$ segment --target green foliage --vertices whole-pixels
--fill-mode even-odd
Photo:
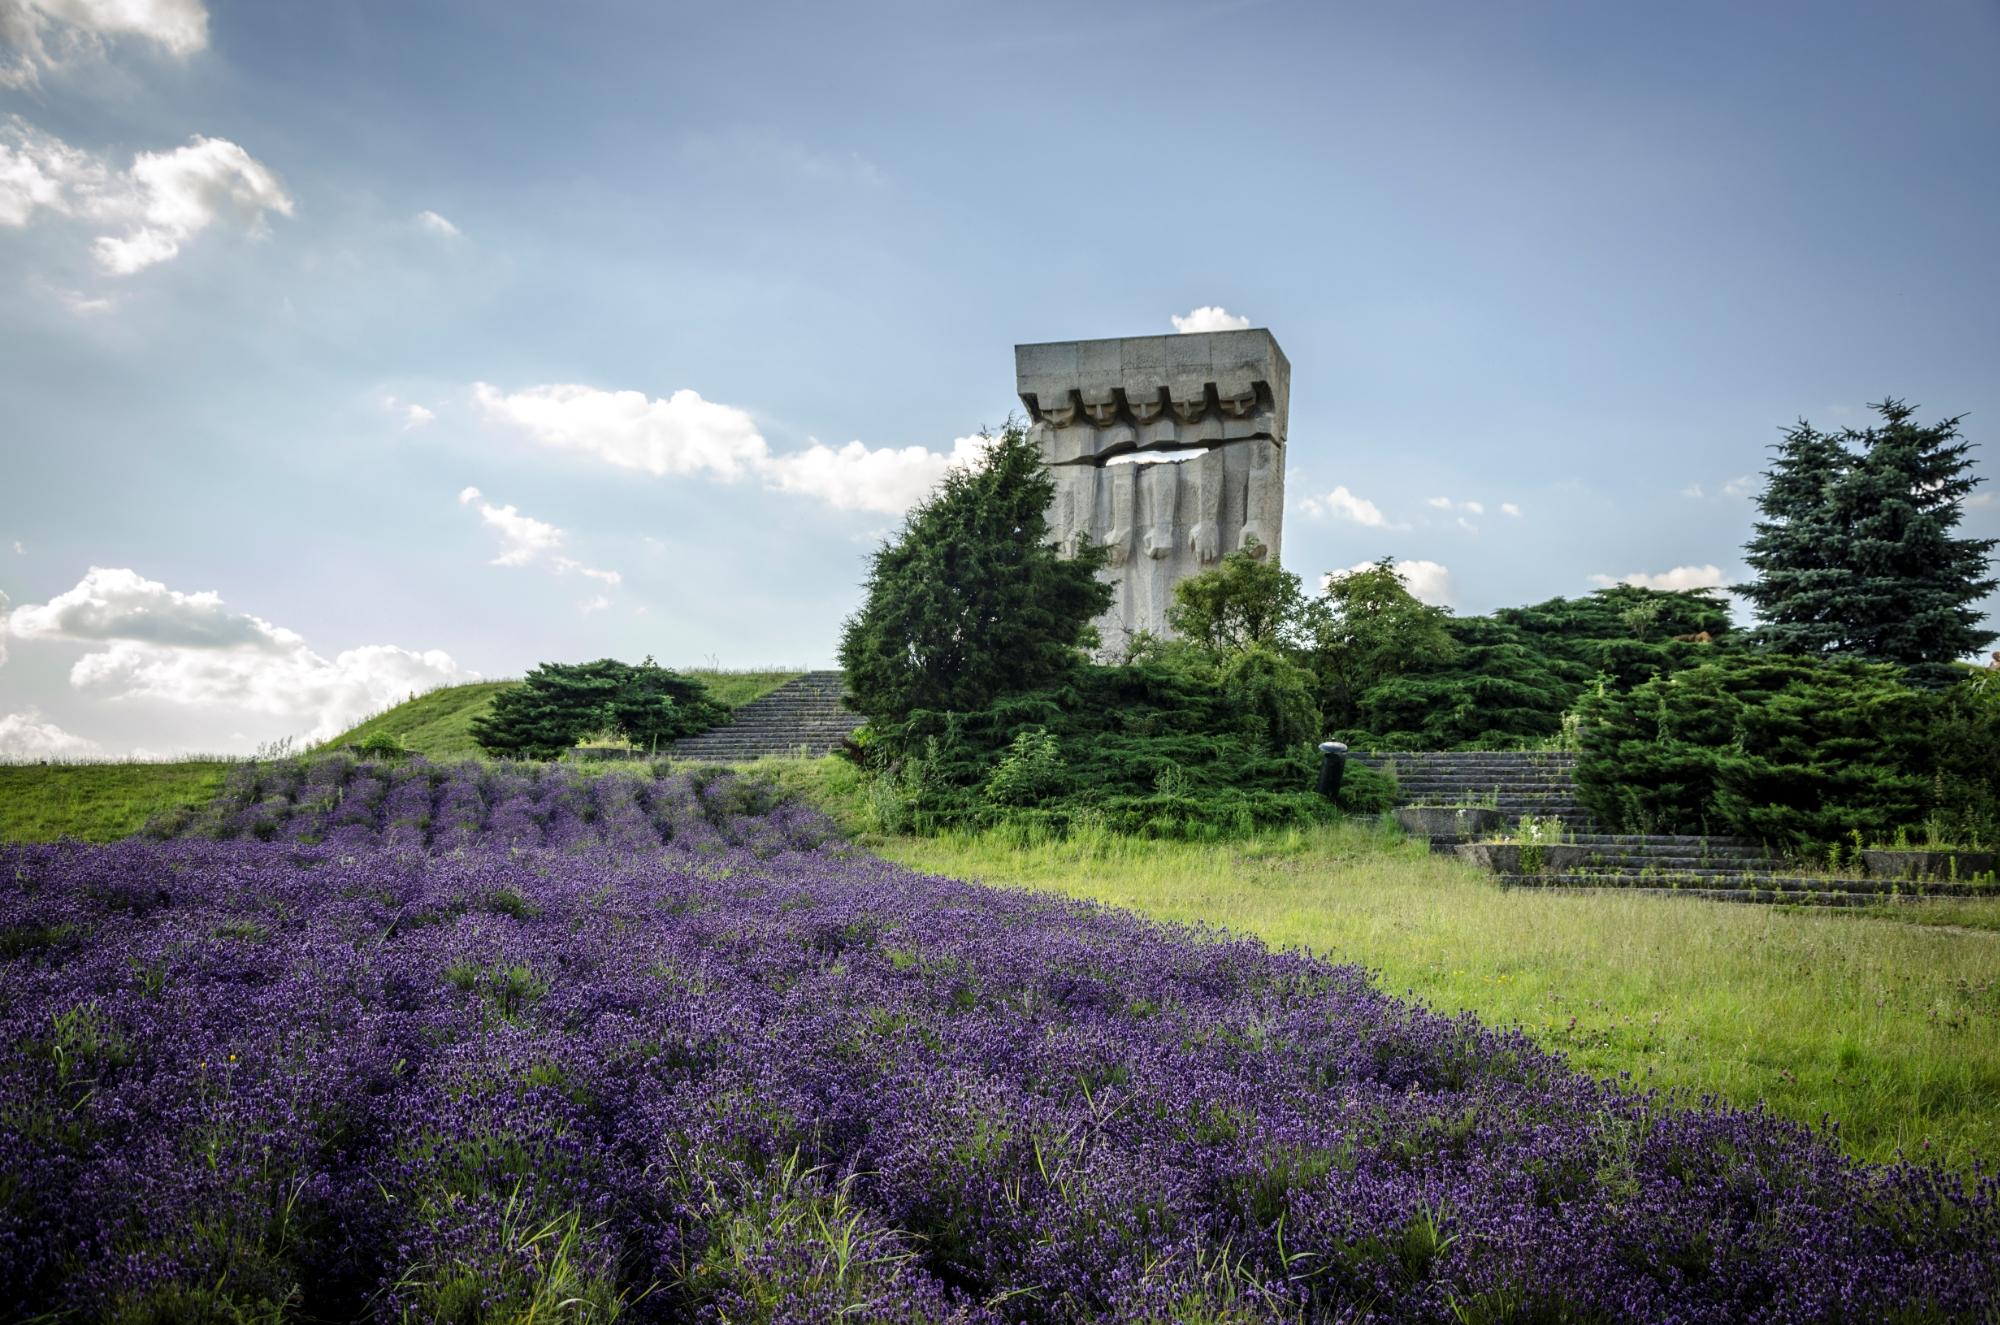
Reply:
[[[374,758],[398,758],[407,756],[413,753],[392,733],[382,729],[366,734],[352,744],[352,749],[360,756]]]
[[[881,746],[910,753],[883,764],[878,798],[873,815],[886,829],[922,831],[1012,823],[1062,829],[1085,822],[1147,836],[1212,837],[1239,834],[1260,825],[1306,822],[1327,818],[1330,808],[1311,791],[1315,768],[1309,745],[1272,743],[1272,710],[1246,705],[1246,696],[1261,695],[1275,703],[1303,693],[1284,659],[1254,650],[1234,673],[1194,650],[1166,648],[1127,666],[1080,666],[1062,687],[1000,697],[985,708],[968,712],[921,710],[890,729]]]
[[[1219,654],[1254,648],[1273,649],[1297,647],[1310,632],[1305,596],[1298,576],[1283,569],[1254,538],[1245,548],[1228,553],[1217,567],[1182,580],[1174,587],[1174,601],[1167,613],[1168,624],[1190,645]]]
[[[1929,791],[1930,808],[1921,837],[1936,846],[2000,848],[2000,668],[1975,670],[1940,696],[1926,736],[1932,782]]]
[[[1762,514],[1745,556],[1760,578],[1738,589],[1756,605],[1761,639],[1776,651],[1815,657],[1844,656],[1905,666],[1915,683],[1936,689],[1954,681],[1953,661],[1991,644],[1996,634],[1982,628],[1978,601],[2000,585],[1990,574],[1992,550],[2000,540],[1955,537],[1965,499],[1980,480],[1971,476],[1970,445],[1959,437],[1959,416],[1922,426],[1906,404],[1890,398],[1874,406],[1882,423],[1830,437],[1802,421],[1785,434],[1758,505]]]
[[[636,667],[609,658],[581,664],[544,664],[531,671],[523,683],[496,696],[490,713],[469,723],[472,736],[488,754],[535,759],[556,759],[589,734],[610,729],[641,749],[655,750],[681,737],[704,731],[728,719],[728,710],[711,700],[699,682],[661,667],[649,657]]]
[[[863,606],[845,625],[840,651],[854,705],[876,721],[897,724],[918,711],[975,712],[1002,695],[1059,685],[1083,662],[1083,650],[1095,642],[1089,622],[1109,605],[1112,589],[1095,578],[1104,552],[1088,547],[1066,560],[1049,541],[1046,512],[1055,491],[1045,464],[1020,427],[1009,425],[975,468],[954,471],[907,517],[901,533],[873,554]]]
[[[433,760],[459,759],[479,756],[482,752],[470,731],[470,722],[489,713],[496,696],[521,685],[519,681],[484,681],[436,689],[410,698],[369,718],[325,743],[325,748],[337,749],[358,745],[376,736],[388,736],[412,752]]]
[[[987,779],[984,788],[984,797],[991,804],[1001,806],[1034,806],[1058,792],[1065,782],[1065,767],[1058,740],[1043,729],[1031,727],[1018,733]]]
[[[1388,557],[1368,567],[1331,578],[1311,617],[1311,662],[1319,682],[1319,702],[1329,727],[1347,730],[1362,726],[1363,698],[1374,688],[1409,673],[1445,668],[1459,650],[1448,629],[1449,613],[1416,599]]]
[[[1862,835],[1868,839],[1921,821],[1929,805],[1931,755],[1925,739],[1933,702],[1904,683],[1897,669],[1880,665],[1743,654],[1645,682],[1624,693],[1602,686],[1581,704],[1579,795],[1595,816],[1622,827],[1666,832],[1743,834],[1799,851],[1812,851]]]
[[[1560,598],[1483,617],[1455,618],[1414,598],[1389,559],[1332,579],[1311,615],[1316,637],[1310,654],[1328,727],[1353,746],[1380,749],[1510,749],[1558,740],[1564,715],[1597,677],[1623,688],[1703,661],[1734,646],[1727,606],[1709,591],[1659,591],[1620,585],[1580,598]]]

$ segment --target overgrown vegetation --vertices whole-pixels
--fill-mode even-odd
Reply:
[[[854,702],[870,719],[863,744],[876,778],[871,792],[879,821],[894,829],[1010,823],[1063,829],[1087,822],[1122,831],[1174,837],[1215,837],[1271,824],[1315,821],[1331,812],[1310,790],[1318,718],[1309,674],[1270,645],[1280,624],[1254,617],[1247,596],[1265,591],[1253,557],[1237,553],[1216,573],[1180,587],[1186,612],[1212,614],[1214,626],[1184,644],[1149,643],[1119,666],[1092,663],[1086,654],[1097,642],[1090,623],[1110,602],[1110,588],[1096,578],[1102,551],[1087,547],[1068,560],[1049,543],[1046,516],[1054,484],[1022,430],[1010,426],[976,468],[949,476],[874,557],[865,603],[845,628],[841,652]],[[1361,779],[1355,794],[1385,801],[1379,785]]]
[[[1580,705],[1578,781],[1581,798],[1607,824],[1654,832],[1743,834],[1806,853],[1887,842],[1891,836],[1959,848],[2000,842],[2000,672],[1973,673],[1943,693],[1920,690],[1907,683],[1901,670],[1887,665],[1756,654],[1720,658],[1703,666],[1649,679],[1628,690],[1601,684]]]
[[[729,711],[711,698],[699,682],[658,665],[649,657],[636,666],[608,658],[581,664],[544,663],[531,671],[521,685],[495,696],[491,713],[470,722],[471,735],[487,754],[546,760],[556,758],[593,734],[611,734],[642,751],[657,752],[679,738],[699,733],[728,720]]]

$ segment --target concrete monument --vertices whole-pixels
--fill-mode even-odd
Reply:
[[[1171,636],[1165,617],[1178,581],[1213,566],[1228,552],[1248,546],[1275,560],[1280,550],[1290,364],[1268,330],[1250,330],[1016,345],[1017,392],[1031,419],[1030,432],[1058,482],[1049,524],[1063,551],[1072,554],[1084,538],[1108,547],[1104,577],[1116,587],[1113,605],[1098,622],[1104,656],[1118,656],[1139,631]]]

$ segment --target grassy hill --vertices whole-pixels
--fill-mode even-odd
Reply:
[[[441,688],[412,698],[367,719],[327,743],[330,748],[353,744],[374,736],[390,736],[409,749],[434,760],[478,757],[482,753],[469,732],[472,720],[489,712],[496,695],[520,683],[512,680],[478,682]],[[756,670],[750,671],[690,670],[684,673],[702,682],[719,702],[731,708],[742,706],[802,674],[796,670]]]
[[[112,841],[138,831],[154,813],[207,801],[220,791],[230,762],[222,760],[195,760],[171,763],[67,764],[0,764],[0,841],[44,841],[68,835],[92,842]]]

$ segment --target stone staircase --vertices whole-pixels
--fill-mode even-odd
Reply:
[[[767,756],[820,756],[836,750],[865,719],[844,705],[844,673],[835,670],[809,672],[738,708],[731,722],[675,743],[669,752],[673,758],[720,762],[740,762]]]
[[[1649,895],[1666,895],[1744,902],[1844,905],[1994,893],[1973,883],[1927,882],[1810,870],[1775,855],[1756,842],[1738,838],[1612,833],[1593,820],[1576,797],[1573,756],[1541,752],[1499,753],[1447,752],[1356,755],[1359,763],[1397,775],[1400,807],[1462,806],[1455,816],[1431,816],[1451,822],[1449,830],[1430,834],[1432,850],[1454,852],[1493,871],[1503,888],[1618,889]],[[1546,837],[1528,844],[1483,841],[1479,839],[1515,835],[1525,815],[1547,826]]]

